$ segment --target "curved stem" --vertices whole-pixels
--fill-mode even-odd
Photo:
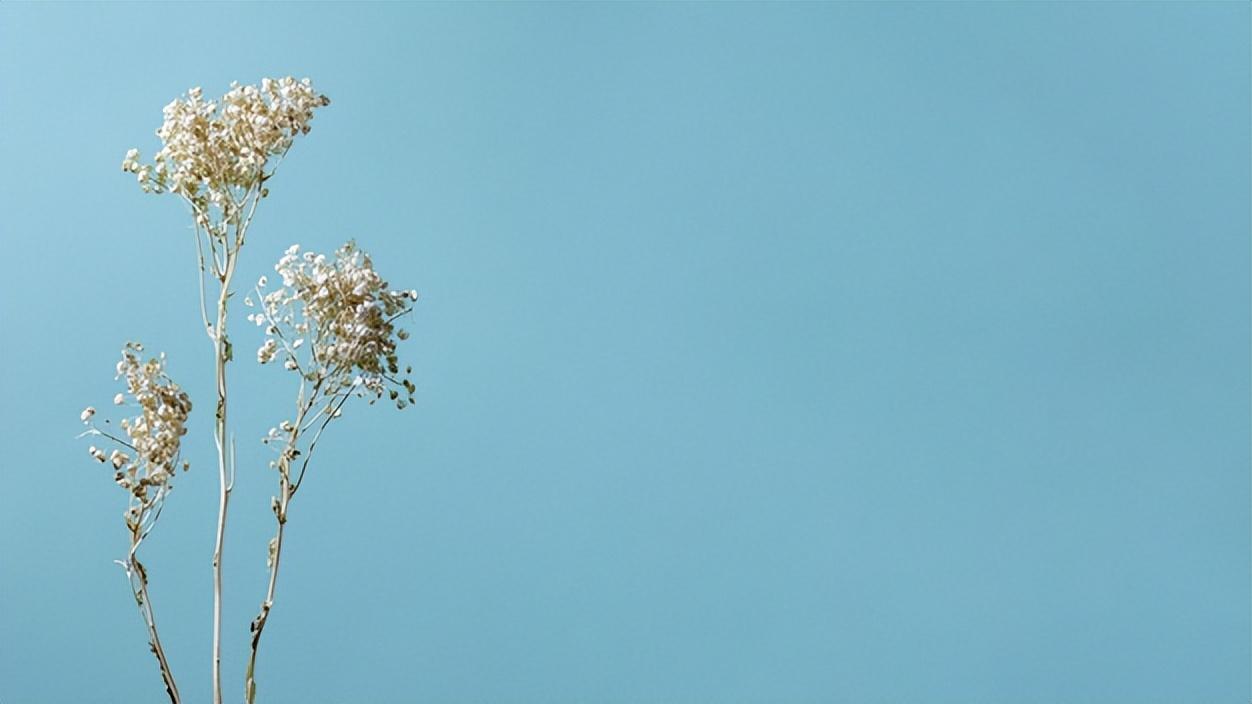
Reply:
[[[181,704],[180,695],[158,634],[156,623],[147,588],[148,582],[145,569],[132,551],[125,565],[130,580],[133,593],[148,630],[150,647],[158,662],[167,693],[172,704]]]
[[[294,493],[290,480],[290,461],[293,457],[299,441],[301,426],[307,413],[316,402],[320,388],[320,381],[312,389],[307,403],[302,398],[297,401],[298,412],[286,445],[279,460],[280,494],[273,506],[277,524],[271,555],[269,580],[265,599],[250,627],[252,634],[250,652],[245,675],[245,694],[247,704],[254,704],[256,691],[255,668],[261,636],[273,605],[282,550],[285,524],[289,502]],[[302,384],[301,397],[304,390]]]
[[[171,704],[181,704],[180,695],[158,634],[154,612],[148,592],[148,580],[146,570],[137,557],[139,548],[158,520],[169,485],[162,485],[153,500],[138,499],[132,500],[132,508],[127,514],[127,524],[130,530],[131,546],[124,561],[116,561],[125,570],[132,593],[149,634],[149,646],[157,661]],[[132,511],[136,512],[132,521]]]
[[[269,578],[265,601],[261,605],[260,611],[250,626],[252,635],[249,659],[246,668],[245,680],[246,700],[247,704],[253,704],[255,700],[256,685],[255,680],[255,666],[259,648],[260,639],[273,604],[281,556],[284,532],[286,504],[290,497],[289,482],[285,474],[280,483],[280,491],[285,498],[279,500],[279,506],[275,509],[277,525],[272,551]]]

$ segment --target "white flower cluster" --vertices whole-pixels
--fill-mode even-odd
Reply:
[[[141,164],[138,149],[129,150],[122,163],[123,170],[134,174],[145,192],[175,192],[188,199],[202,225],[209,226],[210,205],[215,206],[228,221],[243,201],[240,195],[261,184],[268,176],[265,170],[271,158],[285,154],[297,135],[308,133],[315,108],[330,104],[328,98],[315,92],[307,78],[300,81],[286,77],[276,80],[264,78],[259,86],[232,84],[229,92],[218,101],[205,101],[200,87],[190,89],[185,98],[176,99],[163,108],[164,122],[156,132],[164,144],[151,164]]]
[[[349,389],[378,398],[387,393],[400,409],[413,402],[414,385],[408,378],[401,378],[396,343],[408,338],[408,332],[394,326],[394,320],[409,312],[418,292],[411,290],[393,290],[375,271],[370,257],[350,242],[336,251],[333,258],[311,252],[301,253],[298,244],[288,249],[274,268],[282,278],[282,287],[264,294],[264,278],[257,284],[261,310],[248,318],[258,326],[265,325],[267,338],[256,354],[262,365],[282,356],[285,367],[299,372],[329,396]],[[307,352],[300,351],[308,340]]]
[[[124,440],[99,429],[92,423],[96,410],[90,406],[79,416],[89,427],[87,434],[105,436],[130,451],[115,449],[109,454],[93,445],[88,453],[98,462],[110,462],[115,470],[115,480],[145,506],[155,501],[153,492],[168,483],[179,462],[181,439],[186,432],[186,422],[192,406],[189,396],[166,375],[164,355],[144,360],[139,357],[144,348],[139,343],[127,342],[116,368],[118,378],[125,378],[126,391],[140,410],[139,415],[119,421],[129,440]],[[116,405],[123,405],[126,399],[122,393],[113,398]]]

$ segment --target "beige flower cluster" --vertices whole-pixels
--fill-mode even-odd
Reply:
[[[156,133],[163,145],[151,164],[141,163],[138,149],[129,150],[122,163],[123,170],[134,174],[145,192],[174,192],[186,198],[191,204],[201,225],[207,226],[230,220],[237,215],[249,190],[260,187],[268,175],[266,169],[273,157],[280,157],[289,149],[296,135],[308,133],[315,109],[329,104],[328,98],[315,92],[309,79],[286,78],[262,79],[260,86],[232,84],[230,91],[218,101],[205,100],[199,87],[190,89],[185,98],[174,100],[163,108],[164,122]],[[222,220],[211,223],[210,206],[214,206]]]
[[[122,357],[116,368],[118,378],[125,378],[126,392],[140,410],[139,415],[119,421],[119,425],[128,437],[124,440],[94,425],[95,408],[89,407],[82,412],[81,419],[90,427],[86,434],[104,436],[124,449],[115,449],[109,454],[92,445],[88,453],[100,463],[109,462],[113,466],[117,483],[131,493],[143,507],[150,506],[157,500],[156,492],[167,485],[179,463],[182,436],[186,434],[186,422],[192,406],[189,396],[166,375],[164,354],[155,358],[141,359],[143,348],[140,343],[128,342],[122,351]],[[113,399],[116,405],[126,404],[126,395],[119,394]],[[187,469],[188,463],[182,462],[183,469]]]
[[[299,372],[330,396],[347,389],[377,397],[387,393],[400,409],[413,402],[414,384],[402,376],[396,350],[398,340],[408,339],[408,332],[394,325],[399,317],[409,312],[418,292],[411,290],[392,290],[374,269],[371,258],[350,241],[335,252],[333,258],[311,252],[301,253],[298,244],[288,249],[275,267],[284,284],[276,290],[264,293],[265,279],[257,283],[261,311],[249,316],[249,321],[266,326],[267,339],[256,354],[263,365],[281,356],[285,367]],[[308,340],[307,352],[300,351]]]

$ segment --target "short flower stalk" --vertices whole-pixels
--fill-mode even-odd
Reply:
[[[172,486],[171,481],[180,462],[181,438],[187,433],[185,424],[192,407],[189,397],[166,375],[164,355],[142,361],[143,345],[131,342],[123,348],[122,359],[117,366],[117,376],[126,378],[126,394],[120,393],[113,398],[116,406],[126,405],[128,394],[140,411],[139,415],[121,420],[119,424],[125,439],[109,429],[96,426],[96,408],[88,406],[80,416],[87,429],[82,435],[97,437],[115,446],[108,454],[94,445],[89,448],[89,454],[94,460],[113,466],[115,483],[128,492],[128,506],[124,518],[131,544],[125,559],[116,561],[124,569],[141,616],[148,631],[150,648],[156,658],[169,699],[175,704],[180,702],[179,691],[158,632],[154,610],[148,591],[148,572],[138,558],[139,548],[156,525]],[[186,471],[190,464],[181,461],[182,468]]]

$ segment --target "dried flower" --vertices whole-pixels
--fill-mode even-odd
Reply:
[[[268,363],[280,349],[288,355],[284,368],[301,371],[329,396],[349,392],[380,398],[387,389],[403,389],[408,399],[393,398],[400,409],[411,403],[415,387],[406,379],[401,379],[396,343],[409,337],[408,332],[395,327],[392,322],[409,312],[417,291],[393,291],[374,269],[372,259],[351,241],[335,252],[333,258],[311,252],[301,253],[298,245],[290,246],[275,266],[284,286],[268,293],[257,292],[262,307],[253,320],[268,323],[266,343],[258,351],[258,362]],[[307,339],[309,350],[303,362],[297,354]]]
[[[277,342],[271,338],[266,340],[258,350],[257,355],[259,364],[265,364],[272,360],[278,348]]]
[[[121,469],[122,467],[130,462],[130,457],[126,454],[116,449],[114,449],[110,454],[109,459],[115,469]]]
[[[143,347],[137,343],[126,343],[116,369],[118,378],[125,378],[126,394],[117,393],[113,403],[121,405],[129,393],[141,413],[131,418],[124,418],[118,424],[127,435],[126,441],[103,432],[92,425],[87,434],[106,437],[126,447],[134,455],[116,448],[106,457],[104,451],[92,446],[88,452],[99,462],[109,461],[118,472],[115,481],[133,494],[141,507],[148,508],[159,500],[157,490],[166,485],[178,465],[182,437],[186,432],[185,424],[192,406],[189,396],[166,375],[164,355],[144,360],[140,356]],[[89,425],[95,411],[89,406],[81,416]]]
[[[232,84],[230,90],[218,101],[205,100],[199,87],[190,89],[185,97],[170,102],[163,110],[164,121],[156,133],[164,143],[151,164],[140,164],[138,149],[129,149],[122,163],[122,170],[134,174],[144,192],[173,192],[185,197],[192,206],[199,224],[214,231],[236,216],[244,200],[240,195],[258,187],[271,174],[266,171],[273,158],[283,156],[297,135],[308,134],[315,109],[329,104],[328,98],[315,92],[308,78],[298,81],[290,76],[276,80],[263,79],[260,86]]]

